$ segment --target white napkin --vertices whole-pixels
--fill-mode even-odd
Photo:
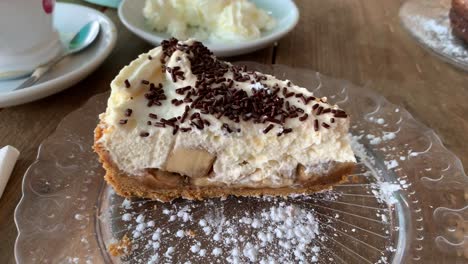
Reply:
[[[20,153],[17,149],[11,146],[6,146],[0,149],[0,199],[9,179],[15,164],[17,160]]]

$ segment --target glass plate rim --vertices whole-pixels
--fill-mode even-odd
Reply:
[[[423,134],[440,147],[442,151],[448,155],[453,160],[456,165],[456,169],[461,172],[460,177],[467,182],[467,177],[465,173],[460,159],[451,151],[444,146],[439,136],[430,128],[423,123],[416,119],[404,108],[390,102],[383,96],[369,88],[355,85],[348,81],[328,76],[312,70],[303,68],[298,68],[280,64],[268,65],[255,62],[243,61],[238,64],[244,64],[256,67],[266,67],[278,69],[291,69],[309,74],[315,74],[320,80],[325,79],[329,79],[346,83],[363,92],[377,101],[393,107],[400,109],[400,113],[406,122],[410,122],[421,128],[420,134]],[[66,120],[75,113],[83,110],[93,99],[108,93],[108,92],[94,95],[78,108],[66,115],[58,125],[54,132],[49,135],[39,146],[37,156],[35,161],[33,161],[26,171],[22,181],[22,196],[15,209],[14,218],[18,233],[15,243],[15,250],[14,248],[16,262],[19,262],[18,255],[18,243],[22,238],[22,228],[19,222],[21,217],[18,213],[20,209],[24,204],[26,200],[25,193],[28,176],[32,167],[39,162],[43,152],[44,145],[48,139],[52,138],[58,134]],[[467,208],[467,207],[458,210],[463,210]]]

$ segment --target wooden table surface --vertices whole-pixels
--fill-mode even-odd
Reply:
[[[367,85],[376,90],[394,103],[403,106],[417,119],[435,130],[447,147],[452,150],[468,167],[468,74],[445,63],[422,49],[401,27],[398,16],[399,7],[403,1],[335,0],[321,1],[297,0],[301,14],[300,22],[293,32],[281,39],[276,47],[272,46],[257,52],[227,60],[249,60],[264,63],[275,63],[312,69],[333,77],[347,79],[359,85]],[[76,0],[70,1],[92,7],[103,12],[113,20],[118,30],[118,39],[116,47],[107,60],[92,74],[76,85],[60,93],[32,103],[0,110],[0,146],[13,145],[22,152],[0,202],[0,263],[14,263],[13,248],[17,233],[13,218],[14,209],[21,196],[21,182],[26,169],[35,159],[39,144],[52,133],[63,117],[78,108],[92,96],[109,89],[109,83],[121,68],[141,53],[149,50],[151,46],[128,31],[119,20],[116,10],[104,8]]]

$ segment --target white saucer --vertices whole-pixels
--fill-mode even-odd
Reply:
[[[233,56],[252,52],[270,45],[291,31],[296,25],[299,19],[299,12],[297,7],[292,0],[250,0],[259,7],[269,12],[276,19],[277,23],[276,27],[269,31],[263,32],[259,39],[235,43],[236,42],[219,43],[221,42],[202,41],[216,56],[224,57]],[[162,40],[170,38],[170,34],[154,31],[146,25],[142,12],[144,6],[145,0],[123,0],[120,5],[118,11],[119,18],[128,29],[143,39],[155,45],[159,45]]]
[[[96,20],[100,21],[101,31],[95,42],[88,48],[84,51],[72,56],[68,57],[58,64],[36,84],[30,87],[21,90],[13,91],[18,85],[22,83],[25,79],[21,79],[0,81],[0,107],[7,107],[34,101],[61,91],[75,84],[84,78],[96,69],[110,53],[115,45],[117,34],[114,24],[109,18],[100,12],[90,8],[74,4],[61,3],[57,3],[54,15],[54,25],[59,32],[62,41],[68,42],[81,27],[91,20]]]

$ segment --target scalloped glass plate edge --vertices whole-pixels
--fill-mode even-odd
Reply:
[[[302,69],[294,69],[286,66],[278,65],[268,66],[255,63],[246,62],[251,68],[268,71],[270,73],[278,72],[278,77],[282,78],[281,73],[294,81],[294,76],[315,76],[321,83],[315,88],[320,88],[323,80],[332,83],[337,82],[346,86],[352,87],[355,91],[366,95],[368,99],[374,102],[378,102],[379,107],[374,112],[366,114],[363,118],[368,121],[373,120],[373,116],[378,113],[382,105],[399,113],[400,120],[396,120],[396,124],[406,125],[420,132],[416,133],[430,143],[430,147],[425,151],[413,152],[407,155],[416,159],[420,157],[430,157],[430,151],[434,149],[441,155],[448,157],[446,161],[452,165],[451,171],[457,172],[452,176],[433,178],[426,175],[422,180],[421,186],[431,189],[436,189],[445,191],[451,188],[462,189],[468,186],[467,179],[460,161],[457,157],[443,146],[440,139],[432,130],[413,118],[407,111],[392,104],[382,97],[372,91],[365,88],[357,87],[346,81],[342,81],[327,77],[313,71]],[[38,164],[46,162],[48,156],[53,154],[47,152],[54,139],[62,137],[67,133],[71,133],[70,142],[76,139],[73,131],[67,128],[77,115],[81,115],[89,108],[95,107],[97,101],[106,101],[108,93],[94,96],[79,109],[66,116],[58,126],[55,132],[44,141],[39,148],[37,159],[27,170],[23,179],[22,190],[23,194],[16,208],[14,217],[18,230],[18,235],[15,245],[15,258],[19,264],[24,256],[19,257],[21,243],[26,237],[24,230],[24,219],[20,214],[26,207],[25,203],[28,199],[28,194],[31,190],[29,180]],[[441,232],[433,235],[439,249],[451,254],[456,253],[463,247],[464,243],[454,243],[451,237],[441,231],[447,226],[443,219],[447,215],[457,215],[466,221],[468,208],[454,208],[438,206],[433,210],[435,223],[441,224],[436,229]],[[394,264],[406,260],[418,261],[424,259],[416,251],[421,252],[422,248],[418,250],[420,244],[412,245],[421,237],[415,237],[412,241],[407,241],[407,235],[417,229],[416,234],[425,234],[424,229],[418,230],[418,218],[414,218],[405,223],[407,230],[399,229],[398,244],[405,246],[406,251],[412,251],[411,260],[402,254],[394,256]],[[394,198],[398,199],[397,210],[400,214],[396,217],[401,220],[414,212],[404,212],[413,206],[414,200],[405,199],[405,194],[398,192]],[[92,227],[94,236],[96,233],[98,217],[94,211],[86,217],[94,218]],[[346,99],[350,89],[343,88],[343,94]],[[82,214],[74,214],[75,221],[83,218]],[[94,186],[100,194],[103,180],[100,185]],[[406,196],[415,196],[417,192],[409,191]],[[100,242],[93,242],[96,247],[101,247]],[[371,143],[365,142],[366,147],[372,148]],[[87,116],[93,119],[97,122],[97,116]],[[65,163],[65,165],[73,167],[73,163]],[[429,210],[418,206],[418,210]],[[47,194],[49,190],[45,190],[43,194]],[[93,112],[100,113],[95,108]],[[98,249],[95,254],[101,253]],[[334,98],[329,98],[335,102]]]

